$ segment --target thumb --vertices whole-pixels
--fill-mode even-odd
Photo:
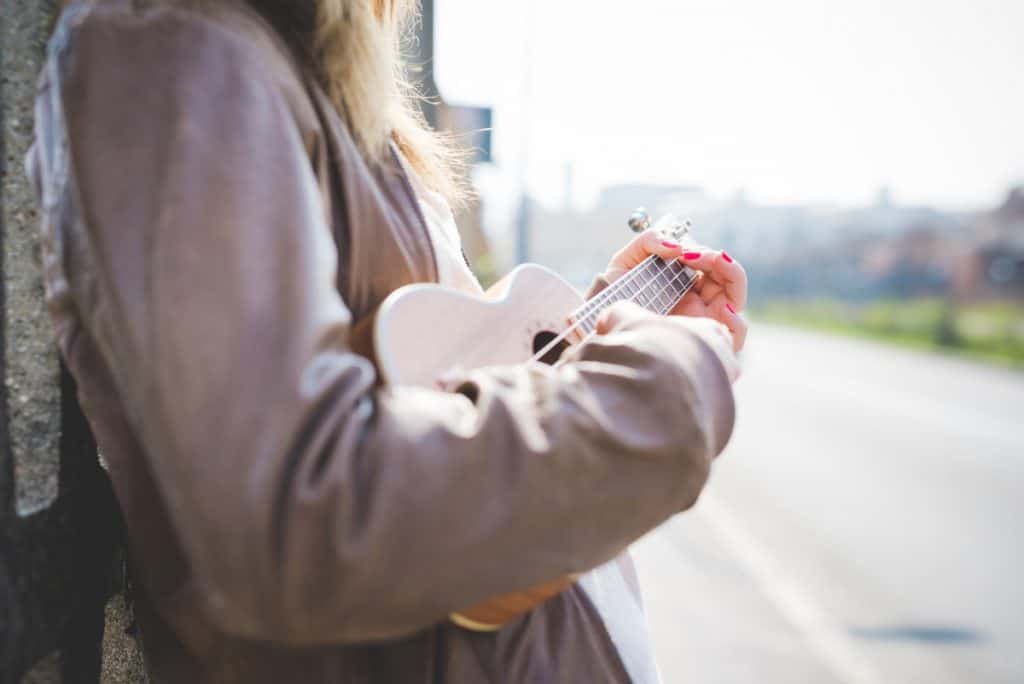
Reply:
[[[613,304],[600,314],[597,320],[595,328],[596,333],[603,335],[627,323],[645,318],[655,316],[633,302],[624,301]]]

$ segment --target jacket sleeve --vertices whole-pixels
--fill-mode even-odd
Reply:
[[[459,393],[376,387],[373,365],[347,348],[350,316],[335,287],[335,250],[304,138],[289,103],[256,52],[221,27],[182,13],[162,11],[154,18],[90,14],[75,22],[56,54],[79,236],[67,257],[79,314],[103,350],[186,553],[210,619],[231,635],[296,644],[361,641],[409,634],[494,594],[512,591],[605,562],[649,529],[694,503],[733,426],[733,402],[727,376],[711,349],[683,325],[668,319],[635,324],[585,344],[559,369],[512,367],[473,371]]]

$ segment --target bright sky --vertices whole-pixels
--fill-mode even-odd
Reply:
[[[563,201],[566,162],[573,162],[576,203],[589,201],[601,186],[626,181],[696,184],[723,199],[742,188],[753,201],[769,203],[812,202],[859,204],[872,201],[881,185],[890,185],[897,201],[954,208],[983,207],[997,203],[1012,182],[1024,182],[1024,0],[548,0],[437,0],[436,60],[438,85],[448,102],[493,106],[495,155],[507,178],[518,178],[519,164],[527,158],[526,180],[530,191],[552,205]]]

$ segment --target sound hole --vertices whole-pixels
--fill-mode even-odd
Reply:
[[[533,343],[533,352],[535,356],[538,353],[553,341],[557,337],[556,333],[549,331],[541,331],[534,336]],[[564,339],[554,346],[543,355],[540,359],[542,362],[551,365],[558,361],[563,351],[570,345]]]

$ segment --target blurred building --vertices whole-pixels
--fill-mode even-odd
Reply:
[[[636,206],[646,206],[655,217],[670,211],[693,220],[696,241],[730,251],[743,261],[753,284],[752,299],[828,297],[855,301],[882,298],[937,297],[953,296],[963,300],[1011,299],[1024,302],[1024,188],[1013,188],[999,207],[987,212],[950,212],[928,207],[899,205],[888,192],[880,193],[878,202],[867,207],[851,208],[806,205],[757,206],[740,194],[726,201],[713,201],[699,187],[627,184],[606,188],[592,208],[576,212],[569,204],[553,209],[534,202],[529,203],[531,259],[552,267],[582,287],[630,237],[624,221]]]
[[[553,268],[578,287],[585,287],[598,272],[604,269],[610,256],[623,247],[633,236],[626,223],[630,215],[637,207],[646,207],[654,218],[670,212],[688,216],[690,207],[705,205],[709,200],[700,188],[693,186],[625,184],[608,187],[602,191],[595,206],[583,211],[575,211],[569,202],[554,210],[528,199],[530,260]]]
[[[990,299],[994,298],[1024,300],[1024,187],[1019,186],[1010,190],[1001,206],[978,217],[975,226],[973,243],[963,257],[954,282],[954,291],[958,298],[969,300]]]

